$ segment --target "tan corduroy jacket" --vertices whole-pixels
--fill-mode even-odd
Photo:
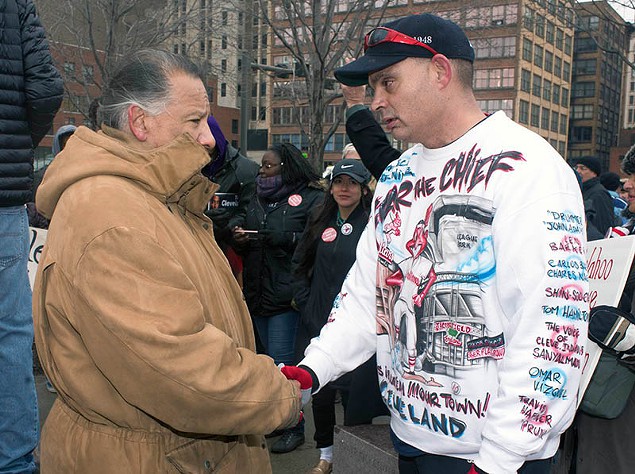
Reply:
[[[185,134],[166,146],[148,152],[135,149],[122,133],[112,130],[97,133],[81,126],[49,167],[37,196],[37,208],[51,220],[46,246],[40,261],[33,295],[36,343],[42,366],[60,394],[44,425],[41,446],[41,473],[266,473],[271,471],[263,434],[297,423],[300,411],[298,389],[282,375],[269,357],[255,354],[253,328],[243,297],[224,256],[214,241],[211,222],[201,212],[215,188],[199,171],[209,159],[205,150]]]

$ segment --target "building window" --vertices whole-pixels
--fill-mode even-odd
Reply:
[[[227,61],[226,59],[222,59],[221,62],[221,71],[222,73],[226,73],[227,71]]]
[[[492,99],[490,100],[479,100],[477,101],[480,108],[482,110],[489,113],[493,113],[500,110],[504,111],[509,118],[513,120],[513,100],[509,99]]]
[[[546,101],[551,101],[552,87],[552,82],[546,79],[544,79],[543,84],[543,90],[542,95],[543,99],[548,100]]]
[[[563,49],[564,34],[563,30],[558,28],[556,31],[556,35],[555,44],[556,48],[562,51]]]
[[[502,88],[513,87],[514,83],[514,68],[504,68],[502,69],[480,69],[475,71],[474,82],[474,89],[483,89]]]
[[[524,60],[529,61],[533,60],[532,59],[532,42],[528,39],[527,38],[523,38],[523,50],[522,55]]]
[[[541,128],[545,130],[549,130],[550,114],[550,110],[546,108],[542,107],[541,120]]]
[[[553,70],[553,57],[554,59],[553,53],[549,51],[545,51],[544,70],[551,73]]]
[[[554,84],[553,83],[552,92],[552,102],[555,104],[559,105],[560,103],[560,92],[561,88],[560,85]]]
[[[554,44],[555,32],[555,26],[553,22],[549,21],[547,21],[546,28],[546,38],[545,36],[546,41],[550,44]]]
[[[221,97],[226,97],[227,93],[227,90],[226,83],[221,83],[220,88],[220,93]]]
[[[528,30],[533,31],[534,27],[534,24],[535,14],[534,10],[528,7],[525,7],[523,17],[523,26]]]
[[[560,114],[560,131],[559,129],[560,134],[566,134],[567,130],[567,122],[568,124],[567,116],[563,114]]]
[[[518,119],[520,123],[527,124],[528,124],[529,120],[529,105],[528,101],[520,100],[519,105],[519,115]]]
[[[541,38],[544,38],[545,30],[545,20],[544,16],[538,14],[536,15],[535,26],[535,35]]]
[[[521,91],[529,93],[531,92],[531,73],[529,70],[523,69],[521,71]]]
[[[540,106],[532,103],[531,108],[531,125],[535,127],[539,127],[540,123]]]
[[[221,41],[221,49],[225,50],[227,49],[228,41],[227,35],[223,35]]]
[[[570,73],[570,63],[566,61],[563,62],[562,75],[562,79],[566,81],[567,82],[569,82],[571,78]]]
[[[561,105],[566,108],[570,107],[569,106],[569,91],[568,89],[563,87],[562,90],[562,98]]]
[[[597,67],[597,63],[596,59],[578,59],[573,63],[574,75],[580,74],[587,75],[587,74],[594,75],[596,74]]]
[[[82,66],[82,73],[83,79],[86,84],[94,84],[94,69],[92,65],[88,65],[86,66]]]
[[[541,96],[542,82],[542,78],[535,74],[533,76],[532,93],[534,96],[539,97]]]
[[[542,69],[543,65],[543,55],[544,51],[543,47],[539,46],[540,45],[535,45],[534,48],[534,64]]]
[[[497,37],[495,38],[484,38],[474,39],[472,43],[475,53],[475,57],[480,59],[485,58],[491,58],[514,57],[516,53],[516,37]]]
[[[562,60],[560,57],[556,56],[554,59],[554,65],[553,72],[555,76],[559,78],[561,77],[562,65]]]
[[[571,128],[571,132],[569,136],[569,141],[572,143],[587,143],[592,141],[592,127],[588,126],[575,126]]]
[[[228,12],[226,11],[222,11],[221,14],[221,22],[222,26],[227,26],[228,24]]]
[[[579,104],[571,106],[571,119],[593,119],[593,112],[594,108],[593,104]]]
[[[65,62],[64,65],[64,73],[67,79],[70,79],[75,78],[75,63],[71,62]]]
[[[594,38],[589,37],[587,38],[580,38],[575,41],[575,46],[574,51],[577,53],[589,52],[593,52],[597,51],[597,44]]]
[[[239,133],[239,121],[236,119],[232,119],[231,124],[231,129],[232,133],[236,134]]]
[[[556,132],[558,131],[558,126],[559,116],[558,112],[552,111],[551,124],[551,131]]]
[[[595,97],[595,82],[575,82],[572,86],[572,97],[576,98]]]
[[[566,55],[571,55],[572,43],[572,38],[570,35],[565,35],[564,51]]]

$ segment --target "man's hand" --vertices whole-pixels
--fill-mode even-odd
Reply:
[[[341,89],[346,102],[347,108],[350,108],[355,105],[364,105],[364,102],[366,94],[366,86],[347,86],[341,83]]]
[[[299,382],[301,391],[301,396],[302,406],[304,406],[311,400],[312,378],[308,371],[305,370],[296,366],[288,366],[280,364],[280,369],[287,379]]]

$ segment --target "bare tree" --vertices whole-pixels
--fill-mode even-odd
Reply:
[[[185,26],[197,15],[198,1],[186,2],[171,0],[143,0],[137,1],[119,0],[40,0],[37,5],[47,28],[48,36],[52,44],[63,52],[64,60],[76,66],[72,68],[60,67],[65,83],[69,100],[77,102],[74,106],[87,117],[90,99],[100,95],[101,88],[108,80],[118,59],[128,52],[150,47],[164,47],[172,40],[179,39],[179,44],[191,45],[198,39],[197,35],[185,35]]]
[[[326,107],[342,96],[332,79],[334,69],[342,65],[344,58],[357,56],[362,46],[364,33],[373,25],[381,23],[388,0],[354,0],[347,2],[339,0],[282,0],[278,1],[256,0],[260,7],[261,18],[267,24],[278,44],[274,48],[282,46],[293,60],[293,64],[288,64],[293,76],[289,81],[278,85],[278,93],[291,102],[295,112],[294,120],[308,139],[308,156],[316,169],[322,169],[325,146],[339,126],[343,112],[343,105],[332,123],[325,123]]]

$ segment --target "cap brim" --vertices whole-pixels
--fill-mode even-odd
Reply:
[[[368,84],[368,76],[372,73],[384,69],[397,63],[412,55],[407,54],[387,55],[371,55],[367,54],[350,63],[334,71],[334,77],[341,83],[348,86],[359,86]]]
[[[336,172],[331,174],[331,179],[333,179],[338,176],[344,175],[348,176],[358,183],[362,184],[366,182],[366,179],[362,176],[358,174],[353,172],[343,171],[338,171]]]

